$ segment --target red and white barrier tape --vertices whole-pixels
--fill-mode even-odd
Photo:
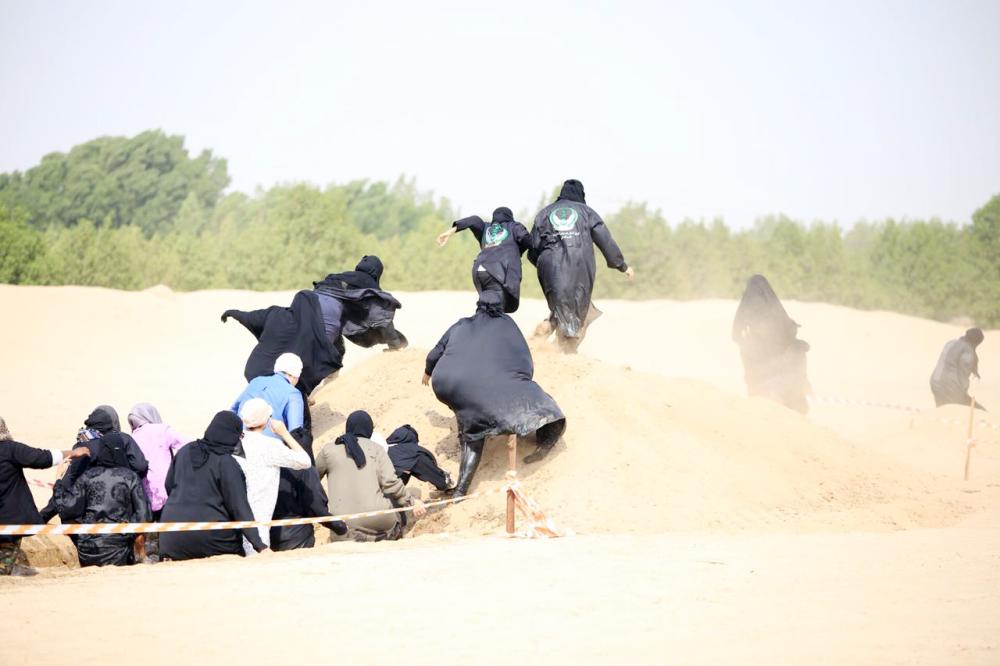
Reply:
[[[519,508],[529,523],[528,529],[520,534],[530,538],[555,538],[573,535],[571,531],[559,528],[553,521],[546,516],[537,503],[521,491],[520,484],[515,477],[508,487],[515,495],[515,506]],[[512,478],[509,473],[508,478]]]

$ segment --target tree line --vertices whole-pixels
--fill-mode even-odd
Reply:
[[[301,288],[331,272],[349,269],[363,254],[379,254],[386,266],[384,283],[390,290],[470,289],[470,269],[476,246],[471,234],[462,234],[440,250],[433,239],[458,216],[449,200],[420,191],[412,179],[400,178],[395,183],[358,181],[321,187],[304,183],[279,185],[251,194],[225,191],[230,182],[226,161],[206,151],[192,158],[181,137],[150,130],[132,138],[104,137],[44,157],[40,164],[24,172],[0,174],[0,282],[16,284],[74,284],[138,290],[162,283],[176,290],[223,288],[273,290]],[[722,220],[669,222],[640,202],[602,213],[637,276],[636,282],[599,278],[597,297],[694,299],[739,297],[748,275],[765,273],[781,297],[895,311],[943,320],[965,317],[986,328],[1000,326],[1000,195],[996,195],[963,224],[930,220],[860,222],[847,229],[825,222],[804,223],[781,216],[762,217],[750,229],[733,231]],[[526,296],[542,295],[529,269],[522,288]],[[517,215],[529,228],[534,210]]]

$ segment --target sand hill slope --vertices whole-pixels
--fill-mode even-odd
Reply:
[[[551,456],[519,470],[527,491],[561,524],[579,532],[660,532],[674,530],[870,530],[951,525],[979,506],[977,501],[957,491],[950,481],[901,465],[848,440],[798,414],[763,400],[742,398],[695,380],[672,380],[584,358],[535,351],[536,380],[556,398],[568,419],[568,431]],[[455,422],[449,410],[420,382],[425,352],[414,350],[372,357],[321,391],[316,408],[317,449],[340,434],[346,413],[364,407],[384,434],[404,423],[412,424],[448,470],[457,471],[458,447]],[[437,513],[416,531],[490,532],[502,525],[501,501],[474,500]],[[508,462],[502,438],[489,443],[473,489],[490,489],[500,484]],[[524,442],[521,457],[535,446]]]
[[[785,303],[811,345],[810,377],[817,394],[923,407],[921,414],[856,406],[817,405],[806,418],[764,401],[742,398],[742,370],[729,331],[735,301],[694,301],[600,302],[605,314],[594,325],[576,358],[548,353],[546,345],[534,345],[538,380],[558,401],[569,418],[569,431],[553,456],[521,471],[527,488],[559,521],[579,532],[776,529],[781,530],[864,530],[953,524],[979,508],[990,507],[996,524],[996,483],[1000,481],[1000,432],[979,427],[971,484],[960,483],[965,441],[962,407],[931,409],[927,378],[943,342],[961,333],[961,328],[887,312],[864,312],[823,304]],[[124,414],[135,401],[151,401],[182,433],[197,437],[215,411],[228,406],[244,385],[242,367],[254,339],[237,324],[218,321],[226,308],[253,309],[291,301],[292,292],[211,291],[178,294],[162,287],[136,292],[79,287],[0,287],[0,299],[8,312],[17,312],[17,326],[5,329],[0,359],[6,381],[0,388],[0,410],[17,438],[40,447],[66,447],[89,410],[108,402]],[[357,408],[369,409],[383,433],[409,421],[453,472],[458,464],[453,417],[420,382],[423,354],[452,322],[471,311],[474,293],[426,292],[398,295],[404,304],[397,322],[414,347],[401,355],[349,347],[344,372],[317,397],[316,421],[319,440],[335,438],[344,415]],[[470,503],[433,515],[419,530],[482,533],[498,526],[500,503]],[[984,380],[979,393],[989,406],[1000,404],[1000,332],[989,331],[980,352]],[[503,477],[504,452],[495,444],[489,447],[477,481],[487,488]],[[514,318],[527,333],[545,313],[544,302],[527,298]],[[73,559],[42,542],[38,550],[52,561]],[[31,477],[51,481],[52,471],[37,471]],[[35,488],[36,502],[45,503],[48,492]]]

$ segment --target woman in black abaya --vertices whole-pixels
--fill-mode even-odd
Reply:
[[[460,320],[448,329],[426,359],[424,384],[432,383],[436,397],[454,412],[457,420],[462,454],[459,476],[455,490],[456,495],[466,495],[478,465],[486,438],[498,435],[534,436],[539,448],[525,460],[531,463],[547,454],[565,430],[566,419],[553,398],[533,381],[533,364],[530,350],[516,323],[502,311],[502,296],[494,290],[481,293],[475,315]]]
[[[790,318],[766,278],[758,274],[749,279],[735,316],[732,329],[732,339],[738,344],[745,371],[745,378],[749,395],[767,397],[801,413],[808,412],[807,395],[811,392],[806,369],[806,354],[810,347],[805,341],[797,339],[798,324]]]
[[[254,517],[248,502],[245,475],[233,455],[242,437],[243,425],[239,417],[231,411],[226,410],[217,413],[206,430],[203,438],[188,444],[179,450],[170,467],[165,482],[168,498],[161,515],[161,522],[208,522],[253,521]],[[160,552],[163,559],[183,560],[226,554],[243,555],[242,533],[258,553],[266,548],[255,527],[239,530],[221,530],[163,533],[160,538]]]

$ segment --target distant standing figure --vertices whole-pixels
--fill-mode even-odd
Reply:
[[[630,281],[634,279],[634,270],[627,265],[621,251],[600,215],[586,204],[583,184],[577,180],[566,180],[555,202],[541,210],[535,218],[532,230],[532,247],[528,253],[529,261],[536,265],[539,280],[550,311],[550,317],[536,329],[536,335],[547,336],[554,329],[563,351],[574,352],[582,341],[587,328],[601,313],[591,302],[596,273],[596,263],[593,250],[595,243],[603,255],[609,267],[625,273]]]
[[[514,220],[511,210],[506,207],[499,207],[493,212],[492,221],[487,224],[480,216],[471,216],[455,221],[450,229],[438,236],[438,245],[443,247],[454,234],[466,229],[472,232],[482,248],[474,261],[472,272],[473,283],[478,293],[493,288],[504,296],[504,312],[513,313],[519,308],[519,298],[522,275],[520,256],[532,246],[531,235],[522,224]]]
[[[745,372],[745,379],[749,395],[767,397],[803,414],[808,412],[807,396],[812,392],[807,376],[806,355],[810,347],[805,341],[797,339],[798,324],[790,318],[766,278],[758,274],[749,279],[735,315],[732,330],[732,339],[738,344]]]
[[[948,404],[957,404],[970,405],[973,398],[969,395],[970,376],[980,377],[978,370],[979,359],[976,349],[984,341],[984,332],[978,328],[971,328],[961,337],[945,344],[930,380],[930,385],[937,406]],[[976,407],[985,411],[987,410],[977,402]]]

